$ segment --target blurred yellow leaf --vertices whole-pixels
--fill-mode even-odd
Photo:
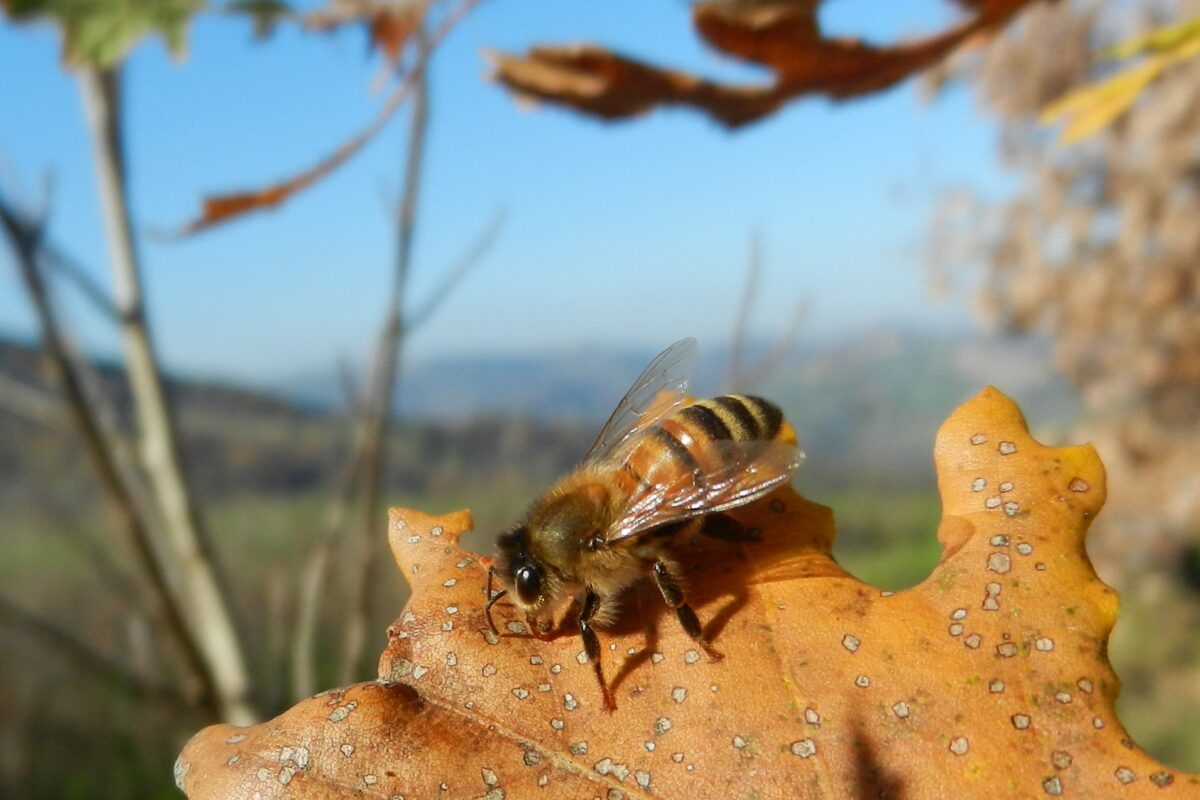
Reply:
[[[1157,29],[1147,34],[1132,38],[1102,52],[1100,57],[1108,59],[1123,59],[1146,53],[1170,52],[1200,38],[1200,16],[1183,22]]]
[[[759,538],[751,543],[710,542],[703,537],[679,543],[693,599],[724,661],[705,660],[650,589],[633,597],[602,643],[619,709],[607,714],[577,636],[535,641],[502,603],[495,610],[505,633],[493,635],[484,619],[486,560],[458,548],[458,537],[471,523],[464,512],[440,517],[393,509],[388,532],[393,555],[414,590],[379,662],[379,680],[317,695],[267,723],[245,728],[210,726],[191,739],[177,762],[176,780],[192,799],[377,797],[444,798],[797,798],[1200,797],[1200,777],[1163,767],[1128,738],[1112,708],[1120,685],[1106,659],[1108,636],[1116,619],[1117,597],[1096,576],[1084,550],[1084,534],[1106,498],[1104,469],[1091,446],[1052,448],[1033,440],[1015,403],[989,388],[954,412],[938,433],[935,452],[944,515],[938,531],[944,557],[924,583],[902,592],[882,592],[847,575],[830,556],[833,529],[831,512],[785,489],[734,512]]]
[[[1200,55],[1200,17],[1132,39],[1109,50],[1101,57],[1122,58],[1148,53],[1146,60],[1107,79],[1072,91],[1047,106],[1039,117],[1042,124],[1051,124],[1065,120],[1065,125],[1060,135],[1060,141],[1065,144],[1073,144],[1105,128],[1129,109],[1145,89],[1169,67]]]

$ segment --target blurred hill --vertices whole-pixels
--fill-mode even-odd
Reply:
[[[792,421],[810,458],[802,484],[832,489],[846,482],[929,488],[932,471],[930,452],[935,430],[951,409],[990,382],[1015,397],[1045,438],[1053,439],[1080,414],[1078,399],[1063,379],[1052,373],[1048,342],[972,335],[872,332],[797,349],[759,386],[747,388],[777,400]],[[538,485],[571,466],[653,352],[565,351],[538,356],[447,358],[418,364],[404,374],[399,395],[403,419],[389,483],[411,496],[446,488],[456,480],[472,484],[493,472],[521,469]],[[308,492],[330,484],[349,447],[333,379],[313,377],[260,388],[234,386],[209,380],[173,379],[168,385],[183,420],[190,463],[204,495]],[[27,424],[0,405],[0,468],[5,473],[0,498],[30,487],[26,478],[49,467],[73,492],[80,473],[71,435]],[[0,373],[54,394],[42,371],[36,348],[10,340],[0,340]],[[727,354],[715,349],[698,366],[694,385],[698,394],[718,393]],[[101,363],[96,374],[129,426],[128,402],[118,366]]]

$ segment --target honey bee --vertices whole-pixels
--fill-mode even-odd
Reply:
[[[758,397],[733,394],[697,401],[684,394],[697,350],[694,338],[675,342],[649,365],[625,395],[580,464],[533,502],[519,523],[498,537],[494,563],[488,574],[486,617],[493,632],[492,606],[507,594],[538,638],[548,638],[555,614],[566,604],[578,605],[577,626],[600,687],[605,711],[615,710],[615,701],[603,673],[596,629],[615,620],[620,594],[644,577],[651,575],[667,605],[674,610],[684,631],[714,660],[723,657],[709,643],[681,585],[682,568],[672,555],[671,540],[683,531],[713,520],[713,515],[751,502],[788,482],[804,460],[792,429],[775,405]],[[493,596],[493,576],[504,588]]]

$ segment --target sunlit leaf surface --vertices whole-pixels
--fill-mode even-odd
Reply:
[[[393,511],[388,534],[397,562],[414,591],[380,660],[380,681],[319,694],[271,721],[248,729],[216,725],[197,734],[180,755],[176,776],[191,798],[314,797],[737,797],[1200,797],[1200,778],[1163,767],[1129,740],[1112,709],[1119,685],[1106,659],[1106,643],[1117,614],[1117,598],[1095,575],[1083,549],[1084,535],[1105,499],[1104,471],[1092,447],[1050,448],[1033,441],[1015,404],[991,388],[955,411],[938,434],[935,450],[944,514],[938,533],[945,555],[927,580],[910,590],[884,593],[847,575],[830,557],[832,514],[786,489],[740,511],[741,521],[761,534],[760,540],[737,546],[700,539],[681,542],[693,600],[724,660],[706,660],[649,590],[631,598],[617,628],[601,638],[619,709],[606,714],[577,636],[564,636],[550,643],[531,639],[503,603],[496,605],[505,635],[493,636],[483,618],[486,560],[457,548],[458,535],[471,525],[466,512],[437,518],[406,510]]]

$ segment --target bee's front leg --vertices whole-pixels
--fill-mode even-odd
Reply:
[[[713,648],[704,636],[702,627],[695,612],[687,603],[682,589],[673,573],[672,564],[666,560],[661,558],[654,563],[653,574],[656,583],[666,603],[675,610],[681,625],[685,631],[705,652],[711,660],[723,659],[723,654]]]
[[[584,643],[586,654],[593,667],[602,694],[603,706],[604,711],[609,712],[616,710],[616,705],[611,692],[605,680],[600,659],[601,655],[600,645],[596,632],[590,623],[600,604],[598,595],[594,592],[589,590],[584,600],[578,619],[580,633]]]

